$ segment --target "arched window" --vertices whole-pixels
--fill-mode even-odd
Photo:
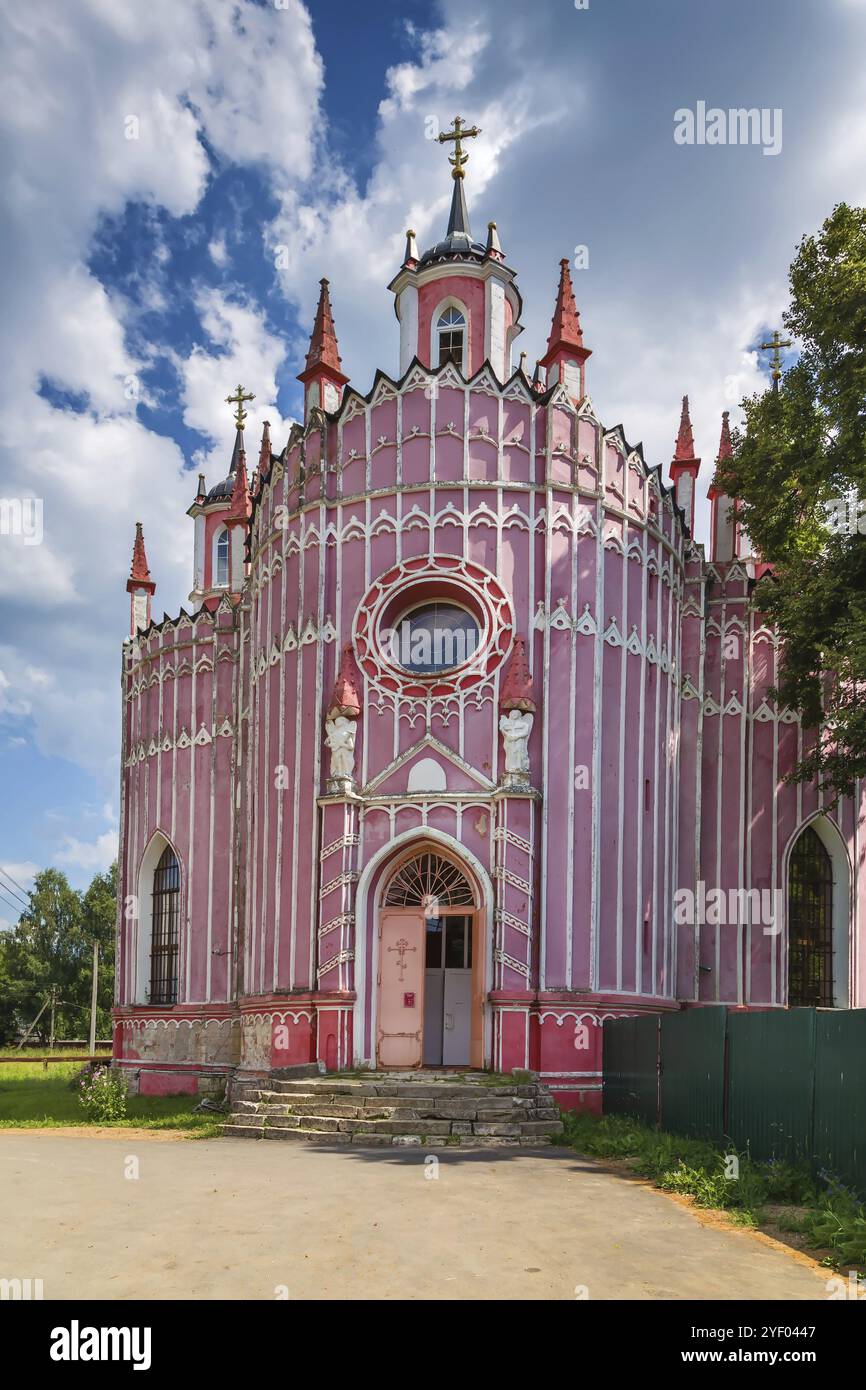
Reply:
[[[437,332],[439,349],[438,358],[438,365],[442,365],[449,359],[462,369],[464,361],[464,338],[466,323],[464,314],[457,307],[451,306],[443,311],[437,322]]]
[[[830,856],[815,830],[808,826],[797,839],[790,856],[788,898],[788,1002],[790,1006],[832,1007],[834,1003],[833,952],[833,874]]]
[[[227,528],[223,528],[218,534],[215,547],[215,578],[214,582],[216,586],[228,586],[230,575],[229,565],[230,561],[230,536]]]
[[[154,1004],[175,1004],[178,996],[178,962],[180,907],[180,871],[178,860],[168,844],[161,855],[153,876],[149,1003]]]
[[[474,896],[469,883],[459,868],[449,860],[437,854],[425,852],[407,861],[396,872],[387,887],[383,905],[402,907],[425,907],[434,901],[441,907],[474,906]]]

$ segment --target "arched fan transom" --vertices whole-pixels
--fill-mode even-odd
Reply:
[[[388,884],[383,906],[422,907],[434,901],[441,907],[474,906],[474,897],[471,886],[459,868],[449,860],[433,853],[423,853],[403,864]]]

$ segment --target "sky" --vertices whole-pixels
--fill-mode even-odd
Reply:
[[[157,617],[177,614],[192,585],[192,521],[186,516],[199,470],[212,482],[226,475],[233,431],[226,396],[239,380],[257,397],[249,409],[248,446],[255,449],[265,417],[278,450],[302,406],[299,384],[321,276],[328,275],[344,370],[365,394],[378,367],[397,375],[398,327],[386,285],[401,264],[406,227],[415,226],[422,249],[443,235],[452,186],[444,150],[428,136],[460,114],[483,129],[469,148],[466,189],[476,237],[493,218],[524,298],[522,348],[531,363],[545,350],[561,257],[578,258],[572,273],[589,359],[587,385],[598,415],[666,469],[672,455],[682,394],[689,393],[704,494],[718,445],[721,412],[766,385],[767,362],[757,346],[782,322],[789,264],[802,235],[817,230],[836,202],[866,203],[866,0],[725,0],[519,0],[310,0],[38,0],[0,0],[6,45],[0,76],[0,146],[5,194],[0,222],[4,364],[0,380],[0,502],[36,498],[42,523],[34,535],[0,533],[0,929],[13,920],[36,871],[53,864],[80,887],[114,858],[117,842],[121,643],[129,628],[128,574],[136,519],[143,521]],[[676,112],[706,108],[774,111],[776,154],[758,144],[678,143]],[[699,503],[697,539],[707,540],[708,508]]]

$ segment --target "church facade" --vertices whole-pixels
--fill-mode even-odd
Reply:
[[[132,1087],[148,1094],[208,1090],[230,1077],[318,1059],[330,1069],[448,1067],[537,1070],[562,1104],[600,1108],[602,1023],[606,1017],[720,1003],[747,1008],[866,1006],[864,923],[866,808],[862,794],[831,807],[816,789],[784,781],[811,735],[770,697],[782,653],[749,599],[764,566],[749,555],[733,501],[713,485],[710,553],[692,539],[698,467],[685,399],[668,482],[622,432],[598,419],[588,391],[588,358],[567,261],[562,261],[549,341],[532,377],[514,360],[523,302],[492,222],[484,242],[472,239],[464,189],[466,155],[456,140],[450,222],[444,239],[421,255],[412,232],[391,286],[399,329],[399,369],[360,393],[342,371],[328,282],[324,281],[304,372],[305,420],[273,445],[266,425],[254,470],[246,459],[243,387],[235,393],[237,436],[226,479],[194,496],[191,611],[152,622],[153,581],[138,527],[130,576],[131,634],[124,645],[121,837],[114,1055]],[[724,415],[718,456],[731,449]]]

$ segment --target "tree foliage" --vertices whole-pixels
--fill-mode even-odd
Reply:
[[[92,956],[94,939],[100,947],[97,1001],[97,1036],[110,1036],[115,952],[116,864],[105,873],[97,873],[84,893],[72,888],[62,871],[46,868],[36,876],[29,904],[15,926],[0,936],[0,1042],[11,1043],[29,1026],[56,987],[55,1030],[56,1037],[86,1037],[89,1029],[92,977]],[[50,1008],[44,1011],[32,1037],[46,1043],[50,1033]]]
[[[792,775],[795,781],[817,780],[831,794],[852,794],[856,777],[866,776],[866,210],[839,203],[816,236],[803,237],[789,272],[791,303],[783,321],[802,349],[795,365],[785,373],[777,388],[744,400],[745,426],[734,436],[734,457],[718,478],[727,493],[737,498],[741,519],[757,552],[773,565],[772,574],[758,584],[753,601],[778,629],[784,644],[776,700],[800,712],[804,726],[818,734],[804,741],[804,755]]]

